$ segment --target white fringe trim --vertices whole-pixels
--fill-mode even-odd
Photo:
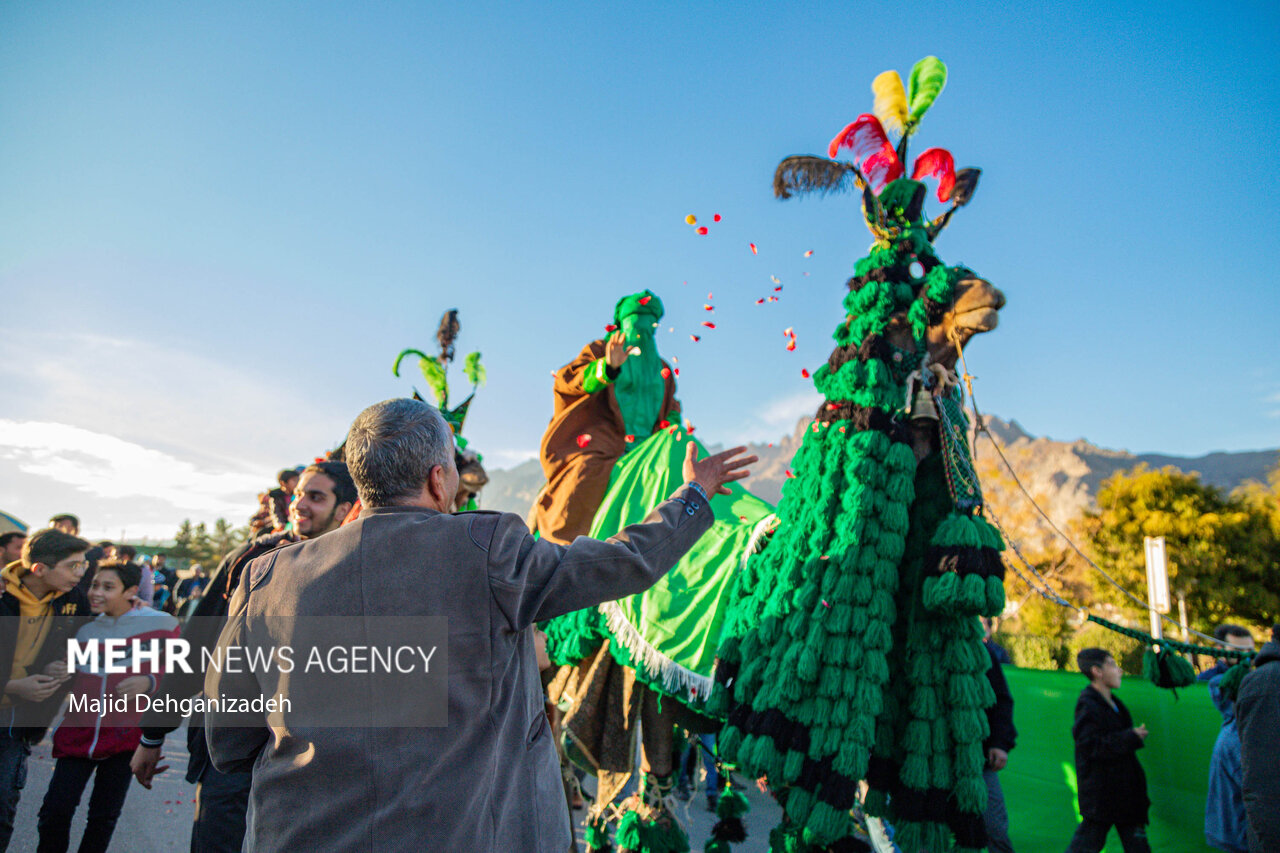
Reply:
[[[599,612],[604,616],[609,632],[616,641],[627,649],[632,659],[649,679],[660,682],[665,690],[672,696],[691,696],[696,691],[697,698],[704,700],[709,696],[714,682],[712,677],[699,674],[677,663],[656,650],[629,621],[616,601],[609,601],[598,605]]]
[[[764,537],[775,530],[780,522],[779,517],[775,514],[769,514],[760,520],[754,527],[740,561],[739,570],[745,569],[748,559],[754,554],[763,549]]]

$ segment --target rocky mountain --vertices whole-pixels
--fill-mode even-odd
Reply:
[[[1198,474],[1202,481],[1228,492],[1250,480],[1265,481],[1268,473],[1280,462],[1280,449],[1238,452],[1218,452],[1192,458],[1160,454],[1139,454],[1099,447],[1082,439],[1069,442],[1029,435],[1017,422],[986,415],[986,423],[1025,488],[1058,526],[1063,527],[1092,505],[1101,482],[1114,473],[1144,464],[1156,468],[1171,466],[1183,472]],[[1047,545],[1053,535],[1048,525],[1041,520],[1000,460],[986,435],[977,437],[976,461],[987,501],[1032,551]],[[538,460],[531,460],[508,470],[490,470],[491,479],[483,494],[483,507],[526,514],[544,481]],[[789,465],[809,420],[801,420],[792,434],[770,443],[750,445],[751,452],[760,457],[747,484],[762,499],[777,503]]]

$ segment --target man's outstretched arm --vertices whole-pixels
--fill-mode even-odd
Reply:
[[[758,460],[754,456],[743,457],[745,446],[696,460],[696,446],[690,442],[684,466],[685,485],[674,496],[654,509],[643,522],[629,526],[605,542],[581,536],[567,547],[532,538],[516,516],[497,518],[489,550],[489,574],[496,601],[514,630],[568,612],[644,591],[666,573],[710,528],[714,518],[708,502],[716,493],[728,494],[727,484],[747,476],[746,467]]]

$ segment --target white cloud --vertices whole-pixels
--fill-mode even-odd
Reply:
[[[808,390],[775,398],[756,410],[749,418],[727,431],[726,442],[776,441],[780,436],[792,434],[799,419],[814,416],[824,398],[817,391]]]
[[[512,449],[482,450],[485,466],[497,469],[507,469],[515,467],[527,460],[537,458],[539,454],[538,449]]]
[[[111,436],[59,423],[19,422],[0,419],[0,457],[14,461],[20,471],[71,485],[87,493],[103,497],[146,496],[168,501],[181,510],[203,513],[223,513],[241,510],[252,498],[263,477],[253,471],[206,471],[168,454]]]

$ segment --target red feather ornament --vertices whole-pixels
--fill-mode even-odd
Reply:
[[[871,114],[863,114],[843,129],[829,144],[829,156],[834,159],[842,148],[851,148],[855,159],[876,192],[892,181],[903,176],[904,169],[878,118]]]
[[[944,148],[931,148],[921,153],[915,162],[912,180],[919,180],[923,177],[936,177],[939,181],[937,195],[939,202],[947,202],[950,198],[956,182],[956,175],[953,155]]]

